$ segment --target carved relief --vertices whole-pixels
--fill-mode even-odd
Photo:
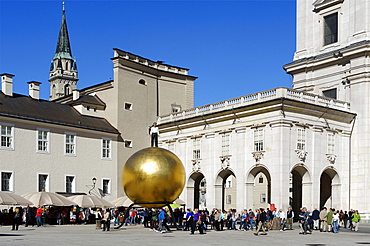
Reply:
[[[252,152],[253,158],[255,159],[256,163],[256,164],[260,164],[260,160],[264,157],[264,151],[260,151],[256,152]]]
[[[200,163],[200,162],[197,158],[196,160],[192,160],[192,166],[193,164],[192,169],[194,172],[199,172],[201,168]]]
[[[300,161],[305,162],[305,160],[307,156],[308,152],[307,152],[303,150],[295,150],[296,154]]]
[[[331,163],[329,164],[334,164],[336,160],[337,156],[333,154],[326,154],[327,160]]]
[[[230,156],[220,156],[221,164],[221,169],[223,169],[224,170],[229,168],[230,164]]]

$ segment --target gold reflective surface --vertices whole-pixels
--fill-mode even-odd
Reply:
[[[158,202],[172,202],[178,198],[184,188],[185,182],[185,170],[183,164],[177,156],[171,152],[162,148],[150,147],[140,150],[131,156],[124,165],[122,173],[122,186],[127,196],[135,203]],[[165,204],[150,205],[152,204],[144,204],[143,207],[161,207]]]

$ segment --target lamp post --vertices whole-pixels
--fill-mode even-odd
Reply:
[[[96,182],[97,179],[94,177],[92,179],[93,183],[93,187],[89,190],[89,195],[91,195],[91,191],[95,188]]]

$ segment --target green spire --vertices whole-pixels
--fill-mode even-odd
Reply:
[[[59,33],[58,40],[57,44],[56,51],[54,58],[61,58],[72,59],[73,61],[72,55],[69,38],[68,33],[67,25],[66,20],[65,8],[64,7],[65,3],[63,2],[62,16],[62,20]]]

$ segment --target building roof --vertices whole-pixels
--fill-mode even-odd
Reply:
[[[98,96],[94,95],[81,95],[78,99],[71,102],[69,103],[72,105],[83,104],[90,105],[101,106],[105,108],[106,106],[106,105]]]
[[[119,131],[110,124],[106,119],[95,117],[82,115],[71,106],[67,104],[63,104],[42,100],[35,100],[28,96],[13,93],[12,97],[6,95],[2,92],[0,92],[0,116],[22,119],[66,126],[75,127],[84,129],[100,131],[110,133],[119,134]]]
[[[104,82],[94,85],[86,87],[80,90],[79,90],[81,97],[90,93],[94,93],[96,90],[100,90],[113,87],[112,86],[113,80],[109,80],[109,81]],[[73,95],[71,94],[58,98],[51,100],[54,102],[63,103],[67,103],[72,102]]]
[[[192,76],[188,74],[189,69],[171,65],[167,64],[162,61],[155,61],[136,55],[126,51],[121,50],[117,48],[114,48],[114,57],[110,60],[121,59],[140,66],[171,74],[175,74],[179,75],[186,76],[189,78],[197,79],[197,77]]]

